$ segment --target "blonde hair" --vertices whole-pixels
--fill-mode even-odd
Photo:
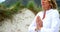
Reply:
[[[51,3],[51,8],[53,9],[57,9],[57,5],[56,0],[49,0],[50,5]]]

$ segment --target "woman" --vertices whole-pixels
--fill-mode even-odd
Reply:
[[[29,32],[59,32],[59,24],[58,26],[59,22],[59,14],[57,9],[56,0],[41,0],[41,4],[42,4],[43,11],[39,12],[34,19],[32,23],[29,27]]]

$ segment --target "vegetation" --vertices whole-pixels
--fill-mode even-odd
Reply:
[[[20,0],[16,2],[15,1],[13,5],[11,2],[11,5],[7,6],[9,5],[5,6],[7,5],[3,3],[5,2],[1,3],[0,4],[0,22],[3,21],[3,20],[8,18],[9,19],[13,18],[13,16],[12,15],[17,13],[22,11],[19,11],[24,8],[30,9],[34,14],[35,12],[35,15],[40,11],[42,10],[41,6],[38,7],[37,3],[36,5],[35,2],[31,0],[31,1],[28,2],[27,6],[23,5],[21,2],[21,0]],[[60,12],[60,9],[58,9],[59,10]]]
[[[33,1],[29,1],[28,5],[27,3],[27,8],[29,9],[36,14],[40,11],[41,11],[41,7],[39,6],[38,8],[37,6]]]
[[[22,11],[19,11],[25,7],[19,2],[17,2],[17,3],[9,7],[9,8],[4,5],[0,4],[0,22],[3,21],[3,20],[9,18],[7,19],[12,19],[14,17],[12,15],[17,13]]]

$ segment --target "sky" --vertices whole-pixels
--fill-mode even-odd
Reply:
[[[6,0],[0,0],[0,3],[4,2]]]

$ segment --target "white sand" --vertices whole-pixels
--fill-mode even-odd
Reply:
[[[15,15],[14,16],[13,20],[10,20],[8,19],[4,21],[2,26],[0,26],[0,32],[28,32],[28,28],[35,16],[31,11],[27,9],[23,9],[22,12],[23,13],[19,13]],[[12,22],[11,23],[11,21],[12,21]]]
[[[28,32],[28,28],[35,16],[34,13],[27,9],[23,9],[22,12],[23,13],[19,13],[12,16],[14,16],[12,20],[9,19],[5,20],[4,21],[3,23],[2,21],[2,26],[1,26],[0,27],[0,32]],[[0,26],[1,24],[0,22]],[[11,23],[11,21],[12,21],[12,22]]]

